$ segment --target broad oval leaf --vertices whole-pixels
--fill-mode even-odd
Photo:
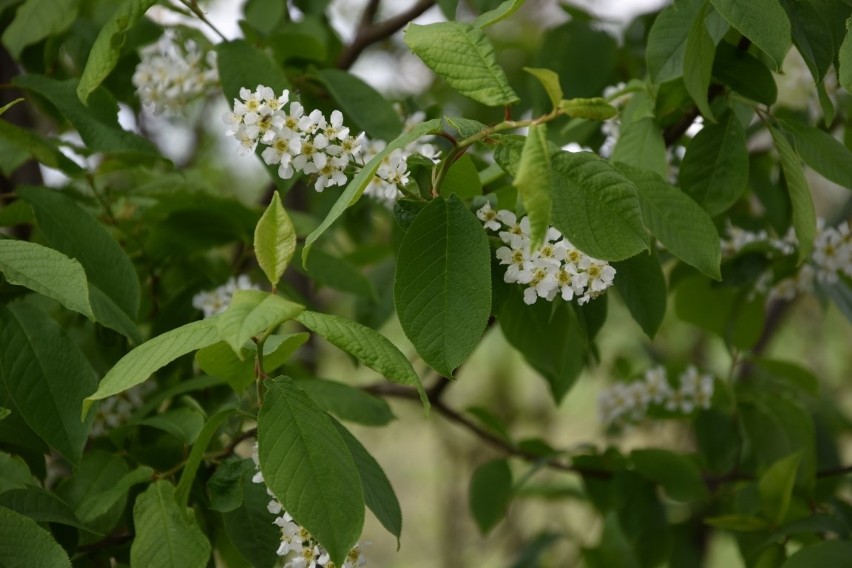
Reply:
[[[82,314],[91,320],[95,319],[90,302],[88,284],[85,271],[80,263],[53,249],[34,243],[9,239],[0,239],[0,270],[10,284],[20,285],[58,301],[67,308]]]
[[[217,57],[217,64],[223,92],[229,105],[238,97],[241,88],[247,88],[253,90],[260,84],[270,87],[277,94],[290,87],[286,74],[265,52],[251,45],[244,40],[235,40],[218,43],[216,47]]]
[[[55,322],[35,307],[23,302],[17,302],[0,309],[0,380],[26,423],[47,443],[75,465],[79,462],[93,418],[80,421],[79,409],[87,392],[95,387],[97,379],[94,371],[86,358]]]
[[[503,106],[518,102],[519,98],[511,88],[504,72],[497,64],[493,46],[483,31],[468,24],[457,22],[441,22],[427,25],[408,24],[404,39],[409,48],[430,68],[461,94],[488,106]]]
[[[36,521],[0,505],[0,565],[13,567],[36,566],[40,568],[71,568],[71,563],[65,551],[53,538],[49,532],[38,525]]]
[[[783,130],[791,134],[797,152],[808,166],[826,178],[848,189],[852,189],[852,152],[829,133],[809,125],[793,120],[785,120],[781,122]]]
[[[296,319],[310,330],[318,334],[337,347],[351,354],[368,367],[380,373],[390,381],[417,388],[423,404],[428,411],[429,402],[420,380],[406,356],[388,339],[373,329],[356,322],[334,315],[308,311],[304,311]]]
[[[298,378],[295,383],[305,391],[312,400],[325,410],[343,420],[357,423],[368,426],[381,426],[386,425],[395,418],[387,402],[383,398],[370,394],[359,388],[353,387],[341,382],[316,378]]]
[[[689,142],[680,170],[680,183],[686,193],[707,211],[712,216],[718,215],[732,206],[743,194],[747,186],[749,165],[744,127],[735,114],[731,112],[720,118],[719,124],[706,126]]]
[[[218,315],[207,319],[190,323],[167,332],[151,339],[132,350],[118,361],[99,383],[97,391],[83,401],[83,416],[85,417],[94,401],[103,399],[128,389],[148,379],[151,374],[179,357],[213,344],[220,340],[218,328]]]
[[[693,23],[700,13],[703,2],[696,0],[677,0],[672,4],[661,11],[651,27],[648,35],[646,53],[646,62],[651,79],[657,84],[672,80],[682,76],[685,52],[688,37]]]
[[[260,468],[266,484],[288,513],[329,551],[332,560],[339,565],[358,540],[363,526],[365,510],[363,490],[356,465],[348,447],[329,416],[316,405],[289,377],[267,380],[268,390],[258,418],[258,447]]]
[[[60,498],[56,494],[39,487],[27,487],[7,491],[0,495],[0,506],[6,507],[14,511],[24,515],[40,523],[57,523],[93,532],[91,528],[81,523],[71,508]]]
[[[48,37],[61,33],[74,23],[77,16],[79,5],[79,0],[28,0],[20,5],[17,10],[14,19],[8,26],[2,36],[2,43],[8,47],[10,54],[17,59],[24,47],[34,44]]]
[[[203,568],[207,565],[211,550],[210,543],[198,525],[191,510],[179,506],[175,499],[175,489],[169,482],[161,480],[155,482],[143,493],[137,497],[133,512],[133,516],[136,534],[130,549],[130,561],[133,566],[144,567],[181,568]]]
[[[233,296],[227,309],[218,319],[218,327],[221,338],[228,342],[239,358],[243,358],[243,347],[245,343],[255,336],[266,330],[271,330],[285,321],[292,319],[302,312],[303,306],[286,300],[278,295],[258,290],[238,290]]]
[[[653,172],[661,176],[667,176],[669,168],[666,147],[662,132],[653,119],[645,117],[622,125],[621,131],[612,154],[611,160],[614,164],[618,162]]]
[[[483,534],[487,534],[505,515],[512,496],[512,474],[507,459],[495,459],[484,464],[477,468],[471,479],[469,491],[469,507],[480,530]]]
[[[518,189],[530,222],[530,250],[535,250],[542,244],[550,222],[552,203],[552,173],[550,159],[550,151],[545,124],[531,126],[525,140],[514,184]]]
[[[667,298],[666,281],[656,255],[642,253],[623,261],[612,263],[617,272],[614,281],[615,287],[634,319],[640,326],[647,336],[652,339],[661,325],[666,310]]]
[[[296,246],[296,232],[293,224],[283,206],[278,192],[276,190],[269,205],[258,222],[254,234],[254,250],[257,261],[273,288],[277,287],[279,281],[294,254]]]
[[[781,69],[781,65],[792,44],[791,25],[786,13],[778,0],[750,0],[746,2],[739,0],[709,0],[712,4],[724,18],[737,30],[750,40],[762,51],[768,56],[773,63],[776,71]]]
[[[798,262],[802,263],[807,259],[811,251],[816,232],[816,214],[812,196],[804,174],[799,156],[781,132],[770,126],[771,134],[780,158],[783,173],[792,206],[792,224],[795,230],[798,243]]]
[[[712,74],[716,45],[706,27],[704,21],[706,10],[702,10],[691,26],[687,40],[683,64],[683,80],[687,90],[701,112],[708,120],[715,121],[708,100],[708,90]]]
[[[608,163],[595,155],[587,152],[575,153],[560,152],[553,157],[554,181],[552,223],[574,245],[588,255],[604,260],[623,260],[648,249],[648,237],[643,223],[636,187]]]
[[[423,359],[443,376],[451,377],[454,369],[467,358],[479,342],[491,311],[490,250],[486,235],[476,217],[456,198],[445,199],[438,197],[431,202],[417,216],[406,233],[400,246],[394,289],[394,299],[402,328]]]
[[[803,451],[798,451],[772,464],[760,477],[758,485],[763,511],[772,522],[777,525],[783,521],[789,508],[799,467],[803,457]]]

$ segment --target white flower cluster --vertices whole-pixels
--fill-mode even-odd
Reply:
[[[197,44],[191,40],[179,42],[173,33],[167,32],[158,42],[141,50],[141,60],[135,70],[132,81],[143,104],[152,108],[155,114],[180,112],[192,99],[215,91],[219,84],[219,78],[216,63],[216,53],[212,50],[202,54]]]
[[[252,283],[248,276],[243,274],[236,278],[232,277],[223,285],[209,291],[200,292],[193,297],[193,307],[204,312],[204,319],[225,311],[229,305],[234,294],[238,290],[248,290],[253,289],[258,290],[261,288],[256,284]]]
[[[267,494],[271,497],[267,507],[270,513],[277,516],[273,522],[281,528],[281,541],[276,553],[285,560],[283,568],[336,568],[335,564],[331,561],[329,553],[319,544],[305,528],[296,523],[267,487]],[[351,550],[340,568],[358,568],[367,565],[362,555],[358,544]],[[253,483],[263,484],[264,479],[259,467],[257,443],[251,457],[257,470],[252,479]]]
[[[515,214],[507,210],[493,210],[487,202],[476,214],[486,228],[497,232],[501,240],[508,245],[497,248],[496,255],[502,265],[508,266],[504,275],[504,282],[522,284],[527,286],[524,292],[524,302],[531,306],[541,297],[551,302],[558,294],[566,301],[576,300],[581,306],[601,294],[612,285],[616,270],[606,262],[586,255],[572,245],[557,229],[550,227],[541,246],[532,251],[530,245],[530,229],[528,216],[518,220]]]
[[[641,422],[650,409],[664,410],[672,413],[688,415],[698,408],[706,409],[710,407],[715,388],[715,379],[712,375],[699,373],[695,367],[691,366],[679,376],[677,386],[671,385],[665,368],[657,366],[645,372],[643,379],[638,381],[617,383],[611,388],[602,392],[599,396],[599,413],[601,421],[608,426],[624,426]]]
[[[147,381],[132,388],[100,401],[97,406],[90,434],[93,437],[103,437],[111,430],[128,422],[134,411],[143,404],[145,396],[150,394],[156,389],[156,385],[151,381]]]
[[[817,230],[812,251],[807,263],[803,264],[796,273],[773,284],[773,273],[769,270],[759,278],[756,287],[757,292],[767,293],[767,300],[779,299],[792,300],[799,294],[812,292],[815,281],[828,284],[838,283],[841,273],[852,279],[852,235],[847,222],[843,222],[836,227],[826,227],[824,219],[818,219]],[[722,240],[723,255],[732,256],[750,245],[767,244],[782,255],[789,256],[795,253],[798,242],[795,232],[792,227],[782,239],[771,238],[766,231],[751,232],[729,225],[726,232],[728,237]]]

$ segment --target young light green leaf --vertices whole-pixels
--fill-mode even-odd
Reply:
[[[84,396],[97,384],[97,377],[87,359],[54,321],[39,310],[24,302],[17,302],[0,309],[0,380],[21,416],[31,429],[72,464],[79,463],[92,421],[91,417],[84,422],[80,421],[78,412]]]
[[[570,117],[591,120],[605,121],[618,115],[618,110],[605,99],[597,97],[591,98],[574,98],[560,101],[559,106],[560,110]]]
[[[721,117],[718,124],[705,126],[689,143],[680,169],[680,182],[685,193],[691,197],[712,216],[718,215],[732,206],[742,195],[747,187],[749,164],[745,133],[742,124],[734,113],[730,112]]]
[[[673,4],[663,9],[654,21],[648,34],[646,53],[646,62],[651,79],[657,85],[677,78],[683,75],[684,59],[687,41],[692,26],[701,11],[703,2],[696,0],[676,0]]]
[[[478,344],[488,319],[491,307],[490,250],[485,232],[476,217],[457,199],[436,198],[419,213],[404,236],[399,251],[394,289],[394,299],[402,328],[423,359],[442,375],[450,377],[456,367],[462,363]]]
[[[475,28],[485,28],[501,21],[510,16],[523,6],[526,0],[506,0],[495,8],[481,14],[474,22]]]
[[[28,0],[20,5],[16,12],[14,20],[9,24],[2,36],[2,43],[8,47],[10,53],[16,60],[25,46],[37,43],[44,39],[61,33],[73,24],[77,16],[79,5],[79,0]]]
[[[461,199],[473,198],[482,194],[482,182],[478,171],[470,155],[466,154],[455,161],[449,169],[439,189],[441,195],[448,197],[454,194]]]
[[[40,568],[71,568],[71,563],[65,551],[53,538],[49,532],[38,525],[36,521],[0,505],[0,565],[13,567],[36,566]]]
[[[619,162],[653,172],[661,176],[668,176],[668,162],[666,146],[661,130],[652,118],[642,118],[623,125],[611,157],[612,163]]]
[[[797,152],[808,166],[830,180],[848,189],[852,189],[852,152],[842,143],[826,132],[817,128],[795,120],[782,120],[781,125],[783,130],[791,134]]]
[[[332,561],[340,565],[360,536],[364,520],[364,495],[356,464],[346,443],[328,415],[323,411],[288,377],[266,381],[268,390],[258,418],[258,444],[260,468],[266,484],[288,513],[329,551]]]
[[[759,480],[758,485],[763,511],[767,517],[776,525],[780,524],[784,519],[789,508],[798,470],[803,457],[803,452],[799,451],[777,461],[765,471]]]
[[[716,122],[708,101],[708,91],[711,79],[716,46],[704,23],[704,15],[707,11],[702,9],[698,16],[693,22],[687,40],[683,64],[683,78],[687,91],[695,102],[702,115],[711,122]]]
[[[719,235],[709,215],[683,192],[667,183],[664,179],[654,173],[624,164],[616,164],[616,168],[636,185],[644,222],[654,236],[675,256],[698,269],[708,276],[717,280],[721,279],[720,265],[721,259],[721,249]]]
[[[623,260],[648,249],[648,238],[642,219],[636,187],[607,162],[590,153],[574,153],[560,152],[551,159],[555,173],[554,180],[552,223],[576,246],[588,255],[605,260]]]
[[[523,148],[517,174],[513,183],[518,189],[530,222],[530,247],[533,251],[541,245],[550,224],[552,205],[551,194],[553,190],[552,173],[550,159],[550,151],[546,128],[544,124],[530,126]]]
[[[130,563],[135,566],[155,566],[165,568],[203,568],[207,565],[211,550],[210,543],[198,525],[192,511],[176,503],[174,486],[163,480],[152,483],[150,487],[136,499],[133,514],[136,535],[131,544],[130,553]]]
[[[375,175],[384,158],[394,150],[403,147],[425,135],[440,132],[442,127],[442,119],[432,119],[418,125],[410,131],[402,135],[390,143],[367,163],[349,183],[340,195],[321,224],[308,235],[302,253],[302,261],[304,265],[311,248],[316,241],[343,213],[347,209],[359,199]]]
[[[653,339],[665,315],[667,300],[667,291],[665,278],[656,256],[652,254],[641,253],[633,257],[613,264],[617,272],[614,283],[618,292],[634,319],[649,338]]]
[[[685,457],[667,450],[653,449],[635,450],[631,453],[630,458],[636,471],[650,480],[661,485],[665,490],[669,497],[678,501],[689,502],[706,499],[708,494],[700,469],[691,461]]]
[[[296,246],[296,232],[292,222],[284,209],[278,191],[273,193],[272,200],[258,222],[254,234],[254,250],[257,261],[273,288],[276,288],[280,279],[293,256]]]
[[[507,460],[503,459],[495,459],[484,464],[477,468],[471,479],[469,491],[469,507],[480,530],[483,534],[487,534],[505,515],[513,493],[512,484],[512,473]]]
[[[334,419],[333,423],[346,443],[356,465],[360,477],[366,505],[373,513],[386,530],[396,537],[398,546],[402,528],[402,512],[396,495],[391,484],[381,466],[354,435],[353,435],[341,424]]]
[[[461,94],[488,106],[502,106],[511,104],[519,101],[519,97],[510,87],[506,75],[497,64],[493,46],[483,31],[468,24],[459,22],[439,22],[426,25],[409,24],[406,30],[404,39],[409,48],[430,68]]]
[[[539,81],[546,91],[554,109],[558,108],[564,96],[562,88],[560,83],[558,74],[551,70],[542,68],[523,67],[523,69]]]
[[[34,243],[9,239],[0,239],[0,270],[10,284],[20,285],[58,301],[67,308],[82,314],[91,320],[95,319],[89,297],[89,290],[85,272],[80,263],[53,249]]]
[[[90,94],[103,82],[116,66],[129,29],[134,25],[155,2],[155,0],[123,0],[111,17],[101,29],[89,54],[76,91],[80,101],[87,105]]]
[[[382,426],[387,424],[395,418],[387,402],[382,398],[373,395],[359,389],[340,382],[316,378],[297,378],[295,383],[305,391],[312,400],[325,410],[343,420],[357,423],[368,426]]]
[[[283,322],[294,318],[305,308],[301,305],[288,301],[277,295],[258,290],[238,290],[233,296],[230,304],[227,309],[218,320],[218,326],[220,337],[229,343],[238,357],[243,358],[243,345],[253,337],[266,330],[273,329]]]
[[[204,458],[204,454],[217,431],[226,420],[234,414],[237,410],[233,408],[225,408],[210,417],[201,430],[193,445],[184,467],[177,487],[175,491],[175,498],[182,509],[188,505],[189,494],[198,469]]]
[[[304,311],[296,319],[307,328],[323,337],[337,347],[351,354],[365,365],[380,373],[390,381],[409,386],[415,387],[418,391],[425,409],[429,410],[429,402],[419,378],[408,359],[390,340],[371,328],[335,315]]]
[[[218,315],[207,319],[186,324],[149,340],[131,351],[119,360],[101,380],[96,392],[86,398],[83,402],[82,416],[85,417],[94,401],[103,399],[128,389],[148,379],[152,373],[181,356],[213,344],[220,340],[218,325]]]
[[[852,15],[846,22],[846,27],[847,33],[840,47],[838,55],[839,61],[838,77],[841,85],[849,91],[852,91],[852,35],[849,31],[852,27]]]
[[[808,184],[803,171],[800,159],[793,148],[781,132],[774,128],[770,127],[771,134],[780,158],[782,169],[792,205],[792,224],[795,230],[798,241],[798,260],[800,264],[809,257],[816,232],[816,217],[814,205]]]
[[[342,111],[358,128],[366,132],[369,137],[384,140],[392,140],[401,134],[403,126],[402,122],[390,102],[368,84],[356,76],[347,72],[336,69],[324,69],[317,71],[317,77],[323,83]]]
[[[785,11],[777,0],[751,0],[747,2],[736,0],[709,0],[718,11],[734,28],[745,36],[770,58],[776,71],[780,70],[783,61],[792,44],[791,27],[790,22]]]

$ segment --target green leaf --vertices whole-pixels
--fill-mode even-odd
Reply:
[[[111,17],[101,28],[89,54],[76,91],[80,101],[87,105],[90,94],[109,76],[117,64],[129,30],[155,2],[155,0],[124,0],[115,10]]]
[[[254,475],[255,469],[253,461],[249,459],[242,459],[232,458],[219,464],[207,482],[207,491],[210,497],[210,509],[224,513],[235,510],[240,507],[243,501],[243,490],[242,479],[247,474]]]
[[[553,109],[558,108],[563,98],[564,94],[560,83],[558,74],[549,69],[528,67],[522,69],[538,80],[544,88],[551,102]]]
[[[337,347],[352,355],[365,365],[381,374],[387,379],[393,382],[414,387],[418,390],[425,409],[429,410],[429,402],[419,378],[406,356],[389,340],[378,332],[366,326],[338,316],[309,311],[304,311],[296,318],[300,323],[312,331],[318,334]]]
[[[523,6],[526,0],[506,0],[493,9],[483,13],[474,20],[474,26],[477,28],[485,28],[501,21],[510,16]]]
[[[684,59],[687,41],[693,24],[701,11],[703,2],[696,0],[676,0],[673,4],[662,10],[655,20],[648,34],[646,51],[645,55],[647,68],[653,83],[660,84],[683,76]]]
[[[455,161],[449,169],[439,189],[441,195],[448,197],[454,194],[461,199],[465,199],[475,197],[482,194],[482,184],[479,173],[470,155],[465,154]]]
[[[2,42],[8,48],[11,55],[17,59],[24,47],[34,44],[48,37],[60,34],[73,24],[77,16],[79,0],[27,0],[21,4],[16,13],[13,21],[8,26],[2,36]]]
[[[112,154],[131,152],[142,156],[159,157],[159,151],[150,141],[136,134],[126,131],[119,125],[117,117],[118,109],[116,102],[109,94],[102,90],[97,91],[88,109],[78,98],[75,91],[77,84],[76,79],[61,81],[38,75],[28,74],[15,77],[13,83],[38,94],[50,101],[75,128],[88,148],[92,150]]]
[[[87,523],[92,522],[108,514],[118,504],[124,503],[131,487],[150,481],[155,473],[151,467],[141,466],[124,474],[112,484],[106,486],[99,484],[102,490],[88,497],[76,507],[75,511],[81,520]],[[93,475],[98,475],[101,473],[96,471]]]
[[[224,94],[230,108],[234,99],[238,98],[240,89],[247,88],[253,91],[261,84],[272,88],[275,93],[279,94],[284,90],[290,88],[290,84],[285,73],[278,64],[262,50],[255,47],[243,40],[235,40],[218,43],[216,46],[218,71]]]
[[[241,393],[256,380],[254,365],[257,346],[253,343],[247,343],[242,347],[250,352],[241,360],[234,352],[227,342],[223,341],[202,349],[196,353],[195,359],[201,369],[207,374],[226,380],[237,393]],[[308,333],[298,333],[283,335],[273,334],[266,339],[263,346],[263,357],[264,371],[269,374],[287,362],[293,352],[306,342],[309,337]]]
[[[747,38],[770,58],[776,71],[780,70],[784,59],[792,44],[791,25],[786,13],[777,0],[752,0],[748,2],[744,2],[737,0],[709,0],[718,11],[733,27]]]
[[[822,130],[795,120],[785,120],[780,122],[783,130],[791,134],[797,152],[807,165],[828,179],[848,189],[852,189],[852,151],[830,134]]]
[[[461,94],[487,106],[503,106],[518,102],[519,98],[509,85],[506,75],[497,64],[493,46],[483,31],[468,24],[457,22],[440,22],[427,25],[410,24],[406,29],[404,40],[410,49],[430,68]]]
[[[79,461],[91,426],[92,418],[82,422],[79,417],[79,409],[85,395],[95,386],[97,379],[94,371],[86,358],[55,322],[39,310],[22,301],[0,308],[0,380],[23,418],[32,430],[75,466]]]
[[[763,511],[772,522],[777,525],[784,520],[790,505],[798,469],[803,457],[803,452],[799,451],[777,461],[765,471],[759,480],[758,485]]]
[[[456,197],[445,200],[439,197],[430,202],[417,216],[406,233],[400,246],[394,289],[394,299],[402,328],[421,356],[429,365],[444,376],[451,377],[453,372],[472,352],[481,338],[491,311],[490,250],[485,232],[476,217]]]
[[[0,468],[3,472],[3,476],[0,476],[0,495],[11,490],[25,488],[28,486],[36,486],[40,483],[31,473],[27,465],[20,456],[13,456],[7,453],[0,451]]]
[[[281,530],[274,522],[276,516],[268,511],[267,506],[270,500],[264,483],[252,483],[252,472],[245,472],[240,479],[242,502],[240,506],[223,514],[222,517],[226,531],[231,541],[240,553],[255,568],[272,568],[279,565],[276,552],[281,542]]]
[[[661,485],[672,499],[684,502],[700,501],[708,498],[708,492],[703,480],[699,469],[692,461],[681,455],[666,450],[654,449],[646,449],[644,450],[634,450],[630,457],[636,471],[650,480]]]
[[[618,292],[634,319],[649,338],[653,339],[665,315],[667,299],[666,281],[656,256],[652,254],[641,253],[624,261],[613,263],[616,273],[614,283]]]
[[[190,490],[197,471],[204,458],[204,454],[215,434],[223,423],[237,411],[233,408],[225,408],[212,416],[204,425],[197,437],[184,467],[177,487],[175,491],[175,497],[179,505],[183,507],[187,506]]]
[[[83,171],[81,167],[61,153],[56,145],[52,142],[33,131],[16,126],[4,120],[0,120],[0,140],[4,141],[17,150],[26,152],[25,156],[29,155],[39,162],[49,167],[56,168],[70,175],[77,175]]]
[[[732,514],[704,518],[704,523],[711,526],[731,531],[742,532],[760,531],[769,528],[767,521],[759,517],[743,515]]]
[[[849,31],[852,27],[852,16],[846,22],[846,27],[847,33],[840,47],[838,55],[839,61],[838,77],[841,85],[849,91],[852,91],[852,35]]]
[[[149,340],[131,351],[119,360],[101,380],[96,392],[83,400],[83,416],[85,417],[94,401],[103,399],[128,389],[148,379],[151,374],[181,356],[213,344],[220,340],[218,328],[218,316],[186,324]]]
[[[626,536],[616,513],[612,511],[605,514],[603,528],[599,545],[594,548],[583,550],[583,561],[591,568],[640,568],[640,564],[632,547]]]
[[[704,23],[704,15],[707,11],[703,9],[691,26],[686,45],[683,64],[683,78],[687,91],[695,102],[702,115],[710,121],[715,122],[708,100],[708,91],[712,74],[716,46]]]
[[[337,290],[372,299],[376,297],[376,292],[371,283],[356,266],[344,259],[333,256],[320,249],[313,251],[311,255],[307,257],[304,268],[306,272],[316,284],[328,286]]]
[[[852,558],[852,541],[825,541],[803,547],[788,558],[780,568],[797,568],[832,567],[850,567],[850,558]]]
[[[668,176],[668,162],[665,142],[661,130],[652,118],[644,118],[630,122],[623,126],[611,158],[612,162],[619,162],[653,172],[664,178]]]
[[[350,433],[340,422],[334,421],[335,426],[347,445],[355,463],[360,477],[366,505],[390,534],[396,536],[398,547],[402,528],[402,513],[397,497],[389,480],[380,465],[355,436]]]
[[[469,491],[469,507],[480,530],[483,534],[487,534],[505,515],[513,493],[512,484],[512,472],[506,459],[495,459],[484,464],[477,468],[471,479]]]
[[[4,273],[6,280],[11,284],[24,286],[34,291],[56,300],[69,309],[82,314],[91,320],[95,319],[89,299],[88,285],[85,272],[80,263],[55,250],[33,243],[8,239],[0,239],[0,272]]]
[[[559,105],[559,109],[567,115],[571,117],[583,119],[605,121],[618,115],[618,110],[605,99],[597,97],[591,98],[574,98],[560,101]]]
[[[284,209],[278,191],[273,193],[272,200],[258,222],[254,234],[254,249],[258,264],[270,282],[271,286],[275,289],[294,254],[296,246],[296,233],[292,222]]]
[[[314,402],[326,411],[336,415],[341,419],[369,426],[382,426],[387,424],[395,418],[387,402],[383,399],[343,383],[317,378],[300,378],[295,380],[298,386],[305,391]]]
[[[195,441],[203,427],[205,416],[195,407],[178,407],[148,417],[133,423],[142,426],[146,426],[158,429],[172,435],[185,445],[190,445]]]
[[[347,209],[359,199],[375,175],[384,158],[397,148],[401,148],[427,134],[440,132],[442,127],[442,119],[433,119],[420,124],[391,142],[381,151],[369,161],[349,183],[334,204],[326,217],[320,225],[308,235],[302,253],[302,261],[304,265],[313,244],[343,213]]]
[[[616,168],[636,185],[644,222],[652,233],[669,251],[680,259],[700,270],[709,277],[720,280],[721,245],[719,235],[709,215],[683,192],[667,183],[664,179],[653,173],[623,164],[616,164]]]
[[[802,263],[809,257],[816,232],[816,215],[813,201],[809,187],[803,171],[800,159],[793,148],[781,132],[770,126],[771,134],[780,158],[783,173],[792,206],[792,224],[798,240],[798,264]]]
[[[17,568],[36,566],[40,568],[71,568],[71,563],[66,553],[47,531],[39,526],[35,521],[29,518],[4,507],[0,506],[0,565]]]
[[[371,139],[392,140],[401,134],[403,126],[402,122],[390,102],[372,87],[356,76],[341,70],[333,69],[324,69],[317,71],[317,76],[327,89],[332,97],[338,104],[341,111],[360,129],[364,131]]]
[[[680,182],[685,193],[691,197],[713,217],[730,208],[743,194],[747,188],[749,164],[745,133],[742,124],[734,113],[730,112],[720,118],[718,124],[705,126],[689,143],[680,170]]]
[[[175,501],[174,488],[169,482],[161,480],[155,482],[143,493],[137,497],[133,512],[136,535],[132,542],[130,550],[130,563],[135,566],[149,566],[181,568],[203,568],[207,565],[211,550],[210,543],[198,525],[191,511],[181,506]]]
[[[347,445],[329,416],[323,411],[288,377],[267,381],[268,390],[258,418],[258,437],[260,466],[265,482],[288,513],[329,551],[332,561],[339,565],[358,540],[364,523],[364,497],[356,465]]]
[[[26,100],[23,98],[17,98],[6,104],[1,107],[0,108],[0,116],[1,116],[8,110],[17,104]]]
[[[607,162],[590,153],[575,153],[559,152],[552,160],[554,171],[553,211],[552,222],[574,245],[590,256],[604,260],[623,260],[648,249],[648,238],[642,219],[636,187]]]
[[[550,224],[552,205],[551,195],[553,187],[550,158],[550,151],[545,124],[531,126],[524,144],[514,184],[518,189],[530,222],[530,248],[534,250],[541,246]]]
[[[266,330],[272,330],[283,322],[293,319],[305,308],[301,305],[286,300],[280,296],[259,290],[238,290],[234,294],[227,309],[218,320],[218,328],[221,338],[228,342],[239,358],[243,356],[242,348],[245,343]]]
[[[832,17],[827,12],[821,12],[819,8],[811,2],[801,2],[789,0],[781,0],[781,4],[788,16],[791,24],[792,40],[811,72],[816,83],[821,83],[833,62],[838,47],[835,43],[834,33],[825,33],[835,27],[827,20]]]
[[[121,246],[92,215],[81,208],[76,202],[60,192],[42,187],[20,187],[16,192],[33,207],[39,227],[51,246],[80,262],[86,271],[89,281],[106,294],[132,321],[136,319],[139,307],[140,297],[139,279],[132,263]]]
[[[774,104],[777,99],[777,88],[773,74],[764,64],[749,53],[733,46],[723,41],[719,44],[713,66],[713,76],[739,93],[755,101],[768,105]]]
[[[0,505],[30,518],[39,523],[57,523],[77,528],[83,530],[91,531],[91,529],[82,523],[77,518],[73,510],[61,499],[53,493],[38,487],[28,487],[8,491],[0,495]]]

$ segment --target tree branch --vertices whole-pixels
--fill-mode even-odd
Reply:
[[[364,50],[371,45],[391,36],[435,4],[435,0],[419,0],[409,9],[397,15],[378,23],[373,23],[375,12],[378,8],[378,2],[371,2],[367,7],[360,23],[354,39],[340,54],[337,61],[337,67],[341,69],[349,69]],[[371,8],[375,11],[370,13]]]

